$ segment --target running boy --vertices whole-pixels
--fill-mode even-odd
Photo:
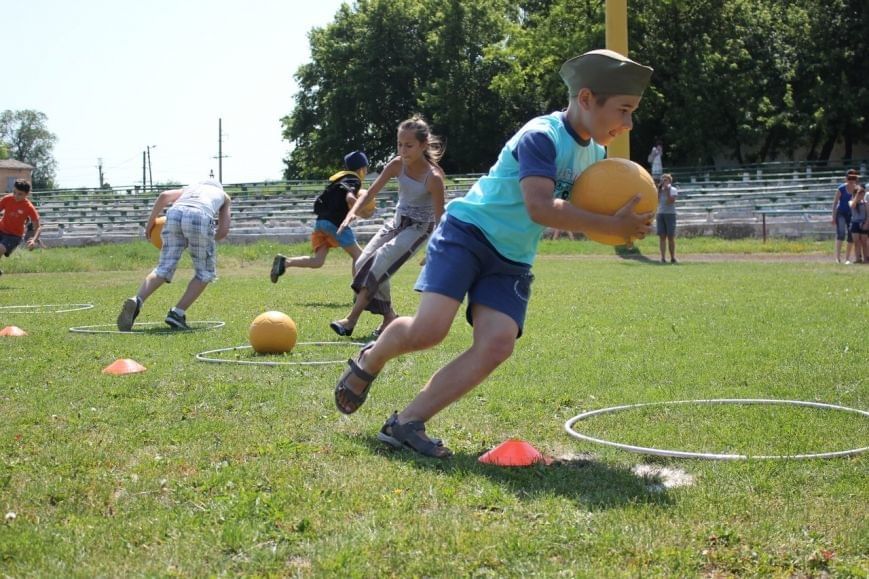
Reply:
[[[317,216],[311,239],[314,255],[305,257],[287,258],[279,253],[274,257],[270,277],[272,283],[276,283],[289,267],[318,268],[322,267],[330,248],[340,247],[352,257],[352,269],[362,252],[352,229],[344,228],[339,234],[338,230],[350,209],[355,203],[360,191],[364,192],[361,187],[369,166],[368,159],[363,151],[354,151],[344,157],[345,171],[341,171],[329,178],[329,183],[315,203],[314,210]]]
[[[0,210],[3,214],[0,224],[0,255],[8,257],[18,246],[24,240],[28,219],[33,223],[34,231],[33,236],[26,241],[27,248],[33,249],[39,242],[39,235],[41,231],[41,227],[37,210],[28,198],[31,191],[30,183],[22,179],[18,179],[14,182],[12,194],[8,194],[0,199]]]
[[[415,286],[422,294],[416,316],[395,319],[374,343],[366,345],[349,364],[335,387],[335,402],[340,411],[349,415],[363,405],[373,380],[389,360],[409,352],[431,348],[445,338],[464,297],[468,296],[467,320],[474,326],[472,346],[432,376],[422,390],[401,413],[394,413],[383,426],[377,438],[391,446],[408,448],[425,455],[444,458],[452,451],[426,435],[424,423],[475,387],[512,354],[516,339],[521,335],[533,277],[531,271],[541,233],[548,227],[564,230],[614,233],[627,239],[644,236],[650,229],[651,213],[634,214],[639,195],[612,216],[593,214],[573,206],[567,199],[574,179],[588,166],[605,157],[605,148],[615,137],[633,128],[632,118],[653,70],[609,50],[594,50],[564,62],[559,73],[569,89],[568,109],[532,119],[508,141],[488,175],[477,181],[466,196],[452,201],[428,245],[427,262]]]
[[[231,200],[218,181],[210,179],[184,188],[164,191],[156,198],[144,232],[148,238],[156,220],[166,206],[172,205],[166,215],[166,222],[162,232],[163,245],[157,267],[145,278],[136,296],[126,299],[117,320],[117,326],[120,331],[130,331],[145,301],[155,291],[162,285],[171,281],[185,247],[189,248],[195,271],[194,275],[177,305],[169,310],[164,322],[174,329],[189,330],[186,320],[186,311],[203,292],[209,283],[216,279],[216,241],[224,239],[229,232]]]

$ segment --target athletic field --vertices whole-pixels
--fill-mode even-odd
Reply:
[[[680,265],[657,265],[657,238],[641,243],[644,258],[624,259],[591,242],[546,242],[536,265],[527,325],[511,359],[474,391],[431,421],[428,432],[443,439],[457,455],[443,462],[385,448],[374,436],[388,415],[406,404],[434,371],[469,346],[472,331],[461,315],[440,347],[394,360],[377,379],[367,404],[350,418],[335,410],[331,392],[343,365],[289,365],[296,362],[345,360],[359,349],[327,328],[350,308],[349,259],[334,251],[321,270],[291,270],[274,285],[267,279],[273,253],[304,254],[308,246],[219,246],[218,280],[188,312],[188,321],[225,321],[220,329],[164,334],[161,321],[192,274],[187,256],[173,284],[163,287],[147,302],[138,322],[155,322],[132,334],[72,333],[69,328],[111,329],[123,299],[131,296],[156,261],[156,251],[145,243],[21,252],[0,263],[0,327],[19,326],[27,337],[1,337],[0,434],[0,575],[9,576],[545,576],[869,576],[869,472],[866,454],[835,459],[714,461],[646,456],[570,438],[563,422],[584,411],[622,405],[704,399],[773,399],[818,402],[869,411],[869,266],[834,264],[831,243],[770,243],[761,255],[759,241],[679,240]],[[780,455],[833,452],[869,446],[869,418],[852,412],[798,406],[684,404],[630,409],[581,421],[576,427],[591,436],[632,445],[705,453]],[[197,362],[198,352],[246,344],[249,321],[265,310],[282,310],[297,322],[300,342],[346,342],[299,345],[291,355],[263,358],[242,350],[217,355],[229,360],[283,362],[275,367]],[[555,460],[552,464],[512,469],[479,464],[478,456],[511,437],[524,439]],[[420,268],[414,261],[397,274],[392,288],[399,313],[413,313],[419,297],[411,289]],[[121,357],[136,360],[148,371],[125,376],[108,376],[100,371]],[[94,304],[91,309],[46,314],[9,307],[47,305],[52,312],[67,304]],[[365,314],[351,340],[362,340],[380,321]]]

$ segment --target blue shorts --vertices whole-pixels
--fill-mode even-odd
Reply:
[[[7,258],[12,253],[23,240],[23,237],[19,236],[11,235],[1,232],[0,233],[0,245],[3,245],[5,248],[5,252],[4,254]]]
[[[469,299],[466,314],[467,321],[473,326],[471,305],[476,304],[484,305],[507,315],[515,321],[519,328],[517,337],[521,337],[533,279],[530,265],[506,259],[496,250],[477,227],[447,215],[432,235],[427,248],[426,263],[415,285],[417,291],[441,294],[461,302],[467,293]]]
[[[656,231],[659,236],[665,236],[674,237],[676,229],[676,213],[658,213],[656,219]]]
[[[848,243],[853,242],[851,227],[851,214],[839,211],[836,213],[836,239],[840,241],[847,240]]]
[[[330,221],[322,219],[316,219],[314,231],[321,231],[327,234],[336,240],[339,246],[342,248],[348,247],[356,244],[356,238],[352,229],[348,227],[343,230],[340,235],[337,232],[338,227]]]

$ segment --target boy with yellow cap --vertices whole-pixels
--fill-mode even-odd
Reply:
[[[474,388],[511,355],[517,338],[521,335],[533,277],[531,271],[541,233],[548,227],[569,231],[613,233],[628,239],[648,234],[652,213],[633,213],[638,196],[612,216],[594,214],[573,206],[568,199],[574,179],[587,167],[606,156],[604,147],[633,126],[632,118],[653,70],[610,50],[593,50],[564,62],[559,72],[569,90],[568,109],[532,119],[507,142],[489,173],[477,181],[466,196],[451,201],[428,246],[426,264],[414,288],[423,293],[416,316],[397,318],[374,342],[366,345],[348,365],[335,388],[335,404],[345,415],[356,411],[366,399],[371,384],[388,360],[406,353],[431,348],[444,340],[464,298],[468,295],[467,320],[474,327],[472,347],[434,374],[413,401],[402,412],[393,414],[383,426],[377,438],[392,446],[409,448],[423,455],[445,458],[452,453],[439,440],[427,437],[424,424],[441,410]]]

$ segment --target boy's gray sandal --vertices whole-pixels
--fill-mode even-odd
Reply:
[[[345,414],[352,414],[362,406],[366,400],[372,383],[375,379],[377,375],[373,375],[367,372],[360,367],[357,362],[352,359],[348,359],[348,365],[342,374],[334,389],[335,404],[339,411]],[[349,386],[347,381],[351,374],[366,382],[366,384],[362,392],[357,395]],[[373,341],[361,348],[357,356],[357,360],[361,360],[362,355],[375,345]],[[342,406],[342,399],[344,403]]]
[[[421,421],[411,421],[404,424],[398,424],[398,413],[394,412],[383,426],[377,436],[378,440],[396,448],[407,448],[425,456],[437,458],[447,458],[452,455],[452,451],[443,445],[442,441],[438,439],[430,439],[425,436],[425,424]]]

